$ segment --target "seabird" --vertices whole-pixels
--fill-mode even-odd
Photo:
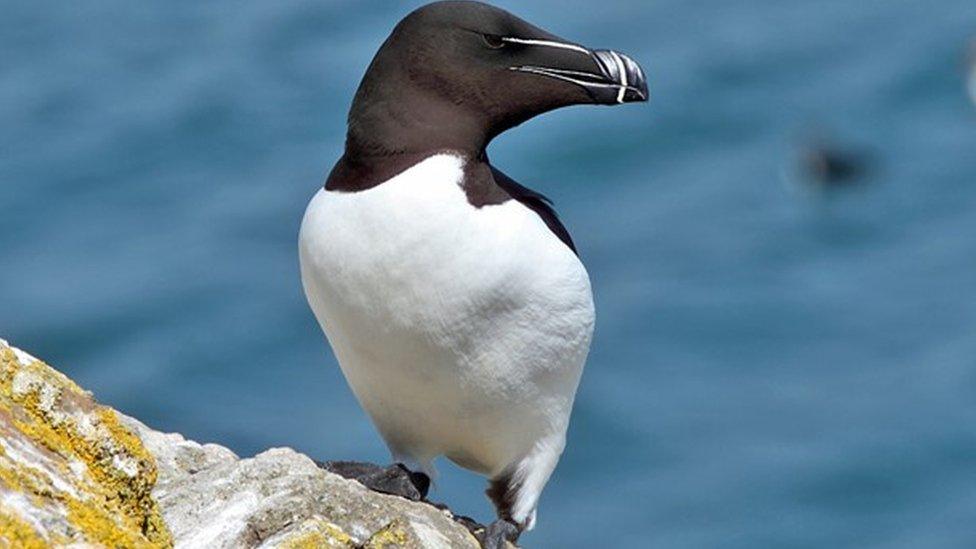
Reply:
[[[798,148],[796,160],[799,179],[805,183],[826,189],[853,186],[863,182],[875,168],[873,156],[869,150],[854,147],[830,140],[821,131],[818,135],[808,136]]]
[[[391,478],[406,478],[413,497],[424,497],[438,455],[491,479],[487,494],[497,509],[498,519],[486,528],[482,543],[496,548],[534,526],[538,499],[563,450],[570,413],[593,332],[594,309],[589,278],[569,234],[546,197],[516,182],[489,163],[486,148],[494,137],[544,112],[575,104],[613,105],[649,99],[644,73],[632,59],[615,51],[591,49],[548,33],[500,9],[479,2],[449,1],[429,4],[408,15],[393,30],[369,66],[351,105],[344,153],[306,209],[299,236],[301,274],[306,297],[329,342],[350,387],[388,445],[396,466],[371,473],[360,465],[332,464],[387,491],[399,492]]]

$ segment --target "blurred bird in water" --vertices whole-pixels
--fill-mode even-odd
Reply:
[[[813,139],[808,139],[801,143],[796,159],[795,173],[800,182],[821,188],[836,188],[853,186],[863,182],[875,168],[875,162],[870,152],[864,149],[845,146],[828,140],[821,136]]]

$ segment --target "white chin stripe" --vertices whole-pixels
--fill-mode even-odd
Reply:
[[[623,61],[617,52],[610,50],[610,52],[616,64],[621,78],[621,82],[617,98],[618,103],[624,103],[624,99],[628,84],[628,79],[627,70]]]
[[[577,45],[544,40],[528,39],[509,37],[501,37],[502,42],[535,46],[549,47],[569,50],[578,52],[589,56],[591,54],[589,50]]]

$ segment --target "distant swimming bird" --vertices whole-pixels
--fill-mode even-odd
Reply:
[[[798,169],[800,177],[803,181],[825,187],[836,187],[847,186],[859,183],[870,173],[873,165],[872,157],[867,151],[844,147],[834,143],[828,143],[822,139],[816,139],[801,145],[798,157]]]
[[[595,324],[590,282],[569,234],[546,197],[517,183],[489,163],[485,148],[495,136],[541,113],[574,104],[617,104],[648,100],[647,84],[641,68],[629,57],[610,50],[594,50],[569,42],[484,3],[451,1],[431,4],[415,11],[398,24],[373,59],[354,98],[349,118],[345,152],[307,208],[300,232],[301,275],[307,298],[331,345],[349,385],[387,443],[397,467],[373,473],[360,469],[349,475],[375,479],[408,476],[423,497],[426,475],[434,475],[433,460],[440,455],[490,478],[488,493],[500,517],[488,527],[483,544],[494,548],[534,525],[539,497],[562,452],[570,413]]]

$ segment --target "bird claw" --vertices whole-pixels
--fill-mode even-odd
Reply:
[[[316,461],[316,465],[325,470],[351,480],[356,480],[372,491],[399,496],[414,501],[426,501],[431,479],[424,473],[411,471],[404,465],[399,463],[384,467],[372,463],[349,461],[334,461],[320,462]],[[514,545],[521,534],[521,529],[510,520],[498,519],[485,527],[468,517],[456,515],[455,520],[467,528],[478,540],[484,549],[506,549],[506,541]],[[430,503],[440,509],[445,509],[444,505]]]
[[[486,527],[479,539],[483,549],[505,549],[507,541],[513,545],[516,543],[521,533],[521,529],[515,524],[505,519],[497,519]]]

